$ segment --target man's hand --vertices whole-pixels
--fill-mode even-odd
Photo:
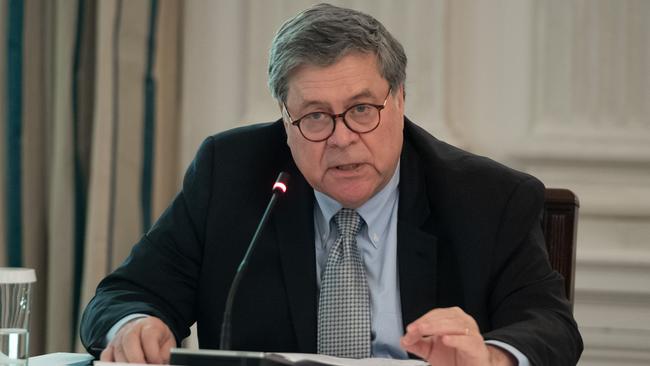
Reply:
[[[100,355],[100,361],[117,362],[144,363],[165,364],[169,363],[170,353],[170,349],[176,346],[175,338],[166,324],[156,317],[148,316],[149,317],[139,318],[129,322],[120,328],[114,338]]]
[[[407,326],[406,333],[401,340],[401,345],[406,351],[414,354],[424,359],[432,365],[469,366],[490,366],[505,365],[512,366],[516,365],[515,359],[508,353],[495,346],[486,345],[478,327],[474,319],[459,308],[446,308],[434,309]]]

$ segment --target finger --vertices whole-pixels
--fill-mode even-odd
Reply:
[[[406,343],[403,337],[401,340],[401,345],[404,350],[408,352],[416,355],[424,359],[427,359],[435,347],[436,337],[430,337],[428,338],[422,338],[415,342],[411,343]]]
[[[122,348],[122,344],[118,343],[113,346],[113,362],[126,362],[128,361],[126,357]]]
[[[450,335],[442,336],[440,340],[445,346],[455,349],[457,352],[459,357],[470,360],[484,359],[488,354],[487,350],[482,337],[478,336]]]
[[[416,342],[418,338],[428,336],[450,334],[454,335],[459,335],[470,332],[475,333],[479,333],[478,326],[473,318],[467,314],[461,309],[457,307],[451,308],[439,308],[430,311],[407,326],[406,331],[406,338],[407,343]]]
[[[407,328],[407,332],[403,337],[403,342],[407,345],[413,344],[425,338],[436,336],[451,335],[467,335],[471,333],[477,334],[477,331],[470,331],[470,329],[463,324],[456,322],[447,322],[444,324],[422,323],[418,324],[410,324]]]
[[[140,339],[141,327],[135,326],[129,329],[125,333],[120,340],[120,344],[126,361],[133,363],[144,363],[146,362]]]
[[[450,318],[457,318],[467,316],[467,314],[459,307],[451,307],[447,308],[436,308],[426,313],[413,322],[423,321],[436,320]]]
[[[145,358],[148,363],[154,363],[158,364],[163,363],[163,349],[162,345],[171,337],[171,333],[164,325],[160,327],[153,325],[145,325],[140,333],[140,340]]]
[[[457,307],[451,308],[440,308],[432,310],[428,312],[411,323],[416,325],[423,324],[444,324],[448,323],[453,324],[463,324],[463,326],[471,329],[476,326],[475,320],[461,309]]]
[[[100,361],[108,362],[112,362],[114,361],[113,350],[113,346],[110,344],[101,352],[100,357]]]
[[[153,335],[152,332],[141,332],[141,339],[140,337],[143,352],[147,363],[160,364],[162,363],[162,358],[160,353],[160,349],[158,336]]]
[[[161,352],[162,362],[164,364],[168,364],[170,360],[170,353],[172,348],[176,347],[176,342],[173,336],[172,336],[165,342],[164,342],[161,348]]]
[[[442,319],[435,321],[426,321],[415,323],[416,322],[410,324],[406,327],[407,332],[417,332],[423,335],[439,335],[446,332],[451,332],[451,334],[455,334],[459,331],[464,334],[466,329],[470,330],[474,330],[475,326],[474,323],[465,319],[452,319],[448,318],[446,319]]]

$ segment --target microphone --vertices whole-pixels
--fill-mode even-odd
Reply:
[[[280,195],[286,193],[288,182],[290,178],[289,174],[285,172],[280,172],[272,188],[272,195],[264,213],[259,223],[251,241],[234,277],[227,298],[222,323],[220,342],[220,350],[230,350],[231,322],[231,317],[233,302],[241,280],[248,266],[248,262],[260,235],[267,222],[271,212],[274,207],[277,200]]]

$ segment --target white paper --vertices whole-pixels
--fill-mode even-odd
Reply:
[[[297,363],[303,361],[311,361],[333,366],[425,366],[430,365],[426,362],[421,360],[404,360],[380,358],[352,359],[335,357],[331,356],[316,354],[286,353],[267,353],[267,358],[274,359],[279,356],[294,363]]]
[[[115,362],[95,361],[92,366],[154,366],[158,364],[145,364],[129,363]],[[163,365],[166,366],[174,366],[172,365]],[[157,365],[160,366],[164,366],[162,365]]]
[[[31,357],[29,359],[29,366],[85,366],[90,365],[90,363],[93,359],[92,355],[81,353],[52,353],[39,356]]]

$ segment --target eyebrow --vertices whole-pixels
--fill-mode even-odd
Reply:
[[[347,106],[352,106],[353,104],[361,99],[370,98],[374,97],[373,93],[368,89],[364,89],[353,96],[346,101]],[[324,107],[329,108],[329,103],[322,101],[314,100],[306,101],[301,104],[299,108],[303,111],[311,107]]]

